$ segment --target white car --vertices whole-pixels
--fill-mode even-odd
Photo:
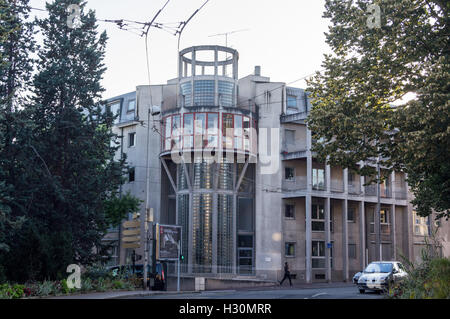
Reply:
[[[366,290],[383,291],[388,290],[391,284],[398,282],[404,279],[407,275],[406,271],[401,263],[397,261],[380,261],[370,263],[364,270],[361,276],[359,277],[357,285],[360,293],[364,293]]]

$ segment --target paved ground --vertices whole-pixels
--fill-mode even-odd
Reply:
[[[278,286],[255,288],[247,288],[236,290],[222,290],[214,291],[192,292],[160,291],[113,291],[109,292],[50,297],[47,299],[382,299],[385,295],[373,292],[367,292],[364,294],[360,294],[356,286],[350,283],[330,283],[300,284],[290,287],[286,284],[282,287]]]
[[[324,285],[319,287],[307,287],[309,288],[295,287],[292,288],[288,287],[270,287],[263,289],[230,290],[222,291],[207,291],[199,293],[192,293],[174,294],[168,295],[164,294],[145,296],[134,296],[133,299],[382,299],[385,295],[373,292],[367,292],[364,294],[360,294],[356,286],[347,284],[346,285],[336,286],[328,286]]]

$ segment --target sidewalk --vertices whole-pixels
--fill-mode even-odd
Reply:
[[[174,294],[193,293],[197,293],[194,291],[184,291],[180,292],[174,291],[148,291],[137,290],[133,291],[119,291],[99,292],[93,293],[77,294],[57,296],[48,297],[42,299],[117,299],[133,297],[137,297],[155,295],[165,294],[166,295]]]
[[[134,291],[119,291],[101,292],[81,294],[47,297],[44,299],[116,299],[138,297],[154,295],[162,295],[189,294],[205,292],[213,292],[208,290],[204,291],[183,291],[179,292],[175,291],[148,291],[136,290]],[[350,282],[315,283],[305,284],[306,283],[298,284],[294,283],[292,287],[289,286],[289,282],[284,281],[283,286],[276,284],[272,286],[260,287],[252,287],[235,289],[232,291],[257,291],[263,289],[307,289],[330,288],[341,288],[354,286],[354,284]],[[231,291],[228,289],[221,290],[214,290],[214,292],[227,291]]]
[[[274,284],[273,286],[267,286],[267,288],[274,289],[309,289],[332,288],[340,288],[351,287],[355,285],[351,282],[346,282],[314,283],[295,283],[295,280],[293,280],[293,285],[294,286],[290,287],[289,282],[289,280],[284,280],[282,287],[278,284]],[[257,286],[256,288],[251,287],[253,288],[244,288],[240,290],[258,290]]]

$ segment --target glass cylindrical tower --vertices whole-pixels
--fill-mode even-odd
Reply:
[[[238,52],[231,48],[219,46],[196,46],[182,50],[179,54],[179,70],[176,94],[176,105],[163,105],[162,110],[162,134],[160,158],[163,164],[162,181],[166,186],[167,191],[162,192],[161,215],[174,216],[173,220],[183,228],[182,249],[185,257],[182,269],[184,273],[219,274],[250,274],[253,270],[254,260],[254,174],[256,158],[256,133],[257,117],[253,108],[246,103],[242,107],[238,102]],[[174,200],[176,205],[168,203]],[[244,248],[240,246],[240,240],[243,244]]]

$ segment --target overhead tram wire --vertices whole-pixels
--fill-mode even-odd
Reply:
[[[167,0],[163,6],[155,15],[147,26],[147,28],[144,34],[145,36],[146,59],[147,65],[147,72],[149,84],[150,102],[150,108],[152,112],[153,110],[153,105],[151,89],[150,65],[149,60],[148,40],[148,36],[150,28],[156,19],[165,8],[170,1],[171,0]]]
[[[169,34],[176,30],[168,25],[174,23],[167,23],[167,25],[160,23],[154,23],[150,25],[150,22],[146,22],[124,19],[97,19],[98,22],[112,23],[116,25],[120,30],[128,31],[140,37],[146,36],[146,26],[148,31],[149,26],[155,27],[167,32],[168,31],[164,29],[170,28]],[[33,7],[29,7],[30,10],[34,10],[38,11],[47,12],[47,10],[45,9]]]
[[[180,22],[176,31],[173,36],[178,36],[177,45],[177,58],[180,51],[180,45],[181,37],[182,33],[186,26],[192,19],[209,1],[210,0],[206,0],[185,22]],[[176,100],[177,106],[178,108],[178,103],[179,85],[177,85],[176,88]],[[179,67],[179,63],[177,63],[177,77],[179,77],[180,72]]]

